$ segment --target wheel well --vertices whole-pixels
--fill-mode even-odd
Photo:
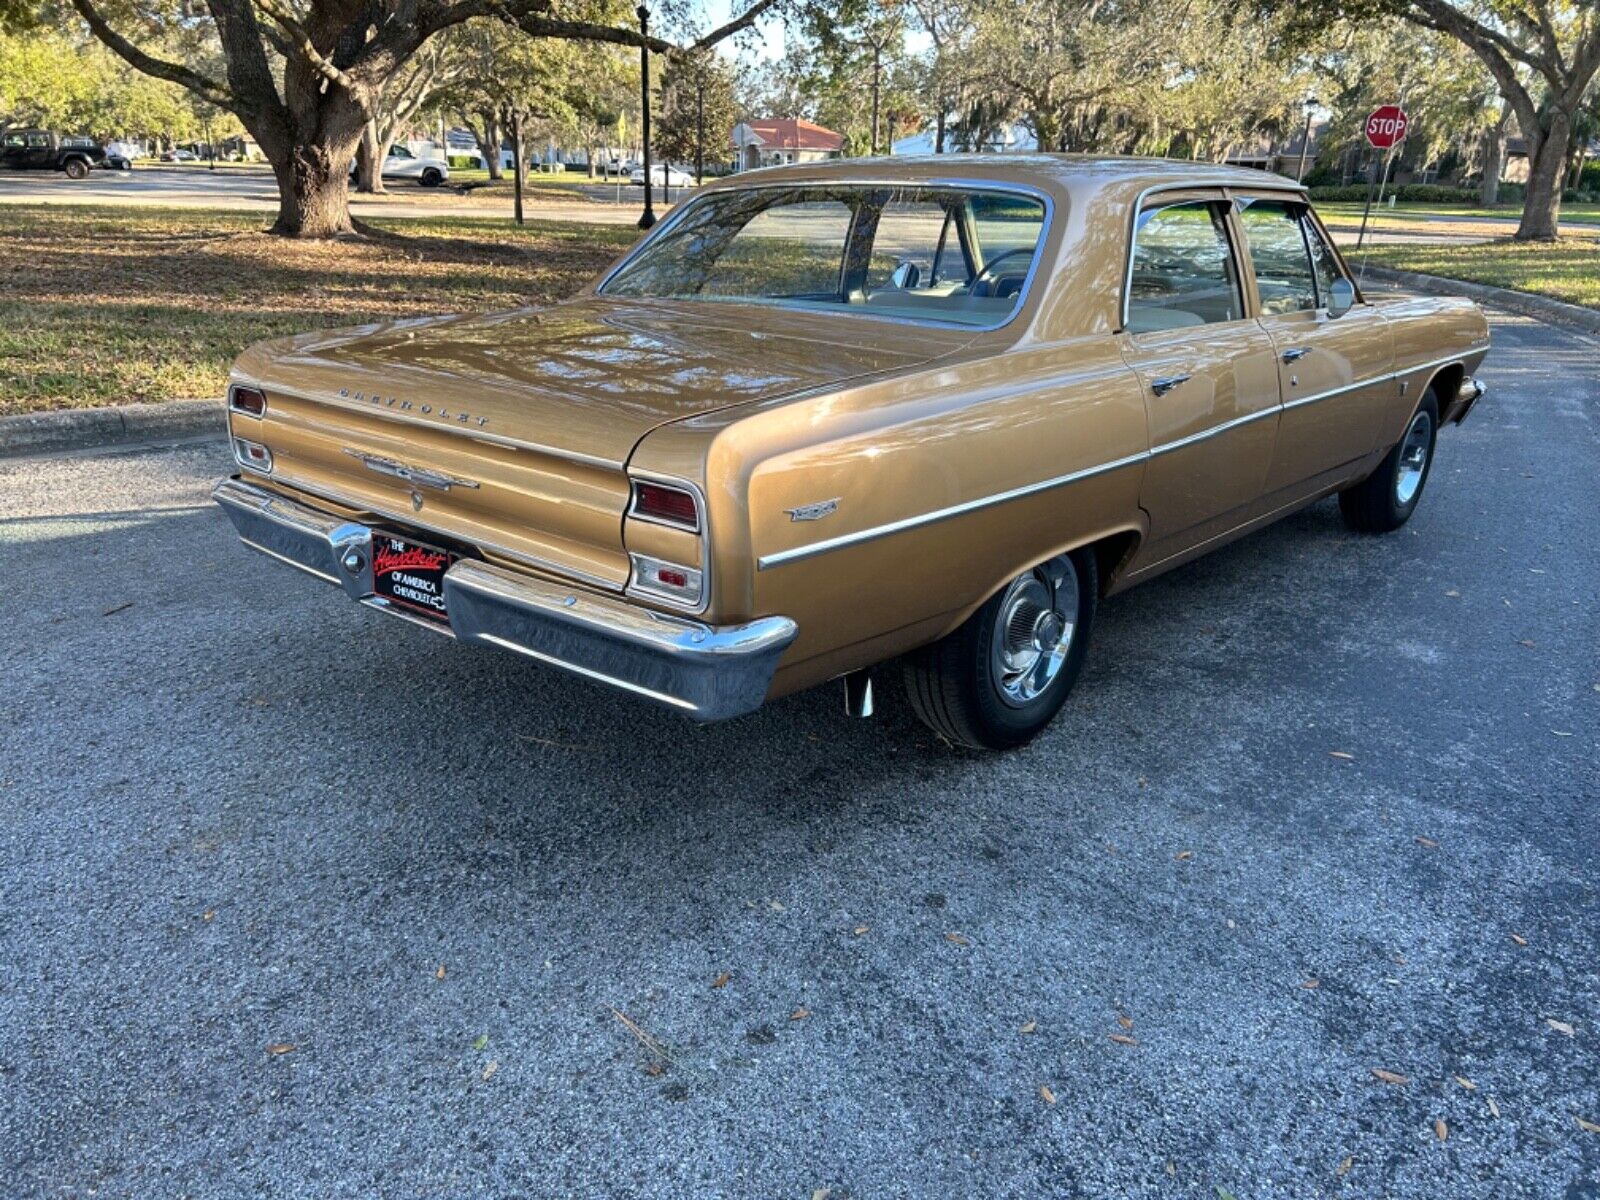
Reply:
[[[1441,420],[1465,378],[1465,368],[1460,364],[1450,364],[1441,368],[1432,378],[1428,386],[1435,392],[1435,396],[1440,412]]]
[[[1091,544],[1090,548],[1095,554],[1101,597],[1105,595],[1112,583],[1116,574],[1130,559],[1140,540],[1140,533],[1135,530],[1127,530],[1109,536]]]

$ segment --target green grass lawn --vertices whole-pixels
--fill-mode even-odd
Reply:
[[[1503,205],[1492,208],[1468,205],[1422,204],[1397,204],[1391,210],[1387,204],[1373,209],[1374,215],[1399,218],[1457,217],[1480,218],[1484,217],[1517,220],[1521,217],[1521,204]],[[1570,203],[1562,205],[1561,218],[1563,223],[1600,224],[1600,204],[1585,204]],[[1315,209],[1327,220],[1337,219],[1360,221],[1364,206],[1359,203],[1315,203]]]
[[[590,280],[638,236],[633,228],[534,221],[524,227],[478,218],[372,219],[380,238],[298,242],[266,235],[264,216],[185,209],[58,207],[7,204],[0,212],[0,415],[44,409],[221,395],[230,361],[248,344],[266,337],[406,315],[500,309],[564,298]]]
[[[1379,243],[1362,251],[1373,264],[1519,290],[1600,309],[1600,238],[1566,237],[1554,244],[1520,243],[1508,239],[1455,245]],[[1361,259],[1345,247],[1346,257],[1354,267]]]

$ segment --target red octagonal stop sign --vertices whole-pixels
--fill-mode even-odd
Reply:
[[[1385,105],[1372,112],[1368,118],[1365,127],[1365,135],[1371,146],[1380,149],[1387,149],[1404,139],[1409,123],[1408,115],[1398,105]]]

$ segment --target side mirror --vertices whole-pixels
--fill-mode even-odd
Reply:
[[[915,263],[909,260],[902,260],[897,265],[889,279],[895,289],[906,290],[916,287],[920,280],[920,270]]]
[[[1355,290],[1353,285],[1347,278],[1340,276],[1331,283],[1328,305],[1329,316],[1333,318],[1341,317],[1350,310],[1355,301]]]

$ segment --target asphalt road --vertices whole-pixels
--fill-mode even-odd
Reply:
[[[1493,390],[1463,429],[1447,431],[1418,516],[1396,536],[1355,537],[1327,502],[1106,605],[1078,695],[1034,747],[1000,758],[951,751],[925,734],[887,686],[876,721],[850,722],[831,688],[787,700],[739,722],[700,729],[503,654],[467,649],[379,615],[238,546],[205,489],[226,468],[222,444],[0,464],[0,663],[0,1174],[8,1200],[36,1197],[921,1196],[1568,1198],[1600,1194],[1600,1075],[1599,823],[1600,344],[1503,318],[1484,375]]]
[[[277,212],[277,187],[270,171],[262,169],[163,166],[135,168],[132,172],[97,170],[85,181],[73,181],[54,171],[0,171],[0,202],[222,209],[244,211]],[[350,207],[354,216],[509,218],[513,204],[509,192],[459,195],[451,186],[427,189],[410,180],[392,180],[382,197],[352,195]],[[626,185],[576,188],[569,202],[529,197],[529,215],[548,220],[568,220],[607,224],[636,222],[642,202],[643,188]],[[664,207],[658,188],[657,209]]]

